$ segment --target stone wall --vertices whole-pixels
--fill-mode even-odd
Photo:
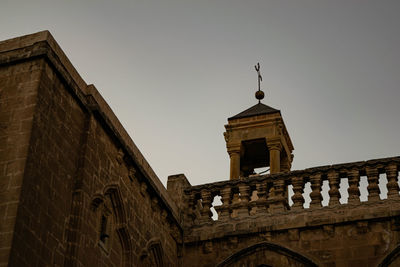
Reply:
[[[400,240],[399,226],[400,214],[399,177],[400,157],[394,157],[361,162],[319,167],[286,173],[250,177],[242,180],[220,182],[195,186],[187,186],[184,190],[186,196],[183,201],[187,204],[186,218],[184,262],[196,262],[191,266],[242,266],[256,266],[263,264],[274,266],[285,266],[293,264],[300,266],[377,266],[389,258],[394,258],[390,254],[398,248]],[[211,209],[216,209],[218,218],[211,218]],[[222,204],[215,205],[214,198],[220,196]],[[369,194],[366,199],[359,196],[362,191]],[[348,180],[349,185],[348,190],[343,184],[344,180]],[[321,194],[322,184],[328,193]],[[184,185],[186,178],[180,177]],[[201,257],[203,261],[193,261]],[[291,186],[294,192],[289,194]],[[264,258],[266,252],[269,256]],[[310,199],[306,201],[308,194]]]
[[[77,73],[49,33],[42,32],[37,34],[18,38],[0,43],[1,109],[1,168],[2,172],[1,183],[1,225],[0,232],[1,266],[121,266],[144,265],[177,266],[181,229],[178,219],[178,210],[148,164],[94,86],[87,86]]]
[[[0,71],[0,266],[4,266],[7,263],[12,243],[13,231],[16,219],[17,209],[20,202],[20,196],[30,137],[34,111],[36,103],[37,91],[40,77],[42,60],[33,60],[28,62],[22,62],[17,65],[0,66]],[[6,59],[0,57],[0,63]]]
[[[391,219],[367,220],[357,220],[353,222],[339,223],[327,223],[302,227],[292,227],[288,218],[287,229],[271,230],[266,227],[257,228],[257,221],[270,220],[273,225],[273,218],[254,218],[254,222],[244,222],[251,226],[247,228],[259,229],[252,231],[244,227],[238,222],[237,230],[233,227],[223,226],[215,222],[213,228],[227,228],[226,234],[221,235],[210,226],[202,226],[201,232],[214,233],[214,238],[212,234],[201,236],[197,234],[189,235],[192,240],[185,242],[185,255],[184,262],[195,263],[190,266],[232,266],[226,263],[246,263],[245,266],[256,266],[263,264],[274,266],[286,266],[292,261],[303,266],[377,266],[399,243],[399,231],[392,231],[394,223]],[[261,258],[257,252],[261,250],[256,246],[263,246],[262,250],[269,254],[274,253],[280,256],[279,260],[267,257]],[[241,254],[246,250],[246,258]],[[194,261],[200,257],[203,261]]]

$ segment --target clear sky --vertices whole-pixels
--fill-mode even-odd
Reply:
[[[0,0],[0,40],[6,39],[47,29],[51,32],[78,71],[88,84],[94,83],[165,185],[168,174],[185,173],[192,185],[229,179],[229,160],[223,136],[224,128],[228,118],[255,104],[254,92],[257,88],[257,76],[253,66],[260,61],[263,78],[262,88],[266,94],[264,103],[280,110],[295,147],[293,169],[400,155],[400,1],[396,0],[245,0],[159,0],[116,0],[112,1],[90,0],[70,1],[52,0]]]

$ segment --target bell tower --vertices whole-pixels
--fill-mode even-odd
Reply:
[[[242,112],[232,117],[228,118],[228,124],[225,125],[226,132],[224,134],[228,153],[230,157],[230,180],[247,177],[254,174],[254,168],[269,167],[271,174],[290,171],[293,158],[292,152],[294,148],[280,112],[279,111],[260,102],[264,97],[264,93],[260,89],[260,82],[262,78],[259,71],[259,63],[255,67],[258,73],[258,82],[259,88],[255,95],[258,100],[257,104]]]

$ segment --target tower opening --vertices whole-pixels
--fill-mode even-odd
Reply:
[[[269,160],[269,152],[265,138],[258,139],[242,141],[241,150],[240,164],[240,168],[241,176],[246,177],[251,176],[249,175],[255,174],[255,168],[270,167]]]

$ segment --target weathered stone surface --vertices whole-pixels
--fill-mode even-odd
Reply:
[[[46,266],[50,265],[85,266],[128,266],[140,264],[159,254],[163,265],[175,266],[177,262],[177,254],[182,232],[178,216],[178,209],[150,167],[95,88],[86,85],[48,32],[41,33],[14,39],[0,43],[0,108],[1,139],[0,162],[1,177],[0,206],[0,247],[1,253],[0,266]],[[102,212],[109,214],[108,224],[111,229],[108,240],[103,242],[99,238]],[[148,184],[143,196],[141,192],[143,183]]]
[[[94,86],[84,82],[50,34],[47,31],[0,42],[0,266],[398,266],[400,259],[400,201],[398,183],[400,166],[400,157],[396,157],[319,167],[289,172],[290,164],[286,161],[286,172],[192,186],[183,174],[168,177],[168,191],[161,183],[143,156]],[[342,177],[349,180],[349,198],[347,204],[340,204],[339,184]],[[389,199],[380,199],[378,181],[380,174],[386,174],[388,181]],[[361,176],[368,177],[368,201],[360,202],[358,184]],[[262,122],[266,114],[233,119],[230,124]],[[327,180],[330,186],[328,206],[322,206],[321,185]],[[215,208],[219,216],[215,221],[210,217],[214,196],[221,196],[222,205]],[[307,182],[311,183],[311,203],[308,209],[302,194]],[[281,136],[288,136],[284,127],[276,128],[271,124],[269,131],[282,130]],[[289,185],[293,185],[294,194],[292,207],[289,198]],[[258,136],[269,135],[259,132],[262,127],[255,127]]]

